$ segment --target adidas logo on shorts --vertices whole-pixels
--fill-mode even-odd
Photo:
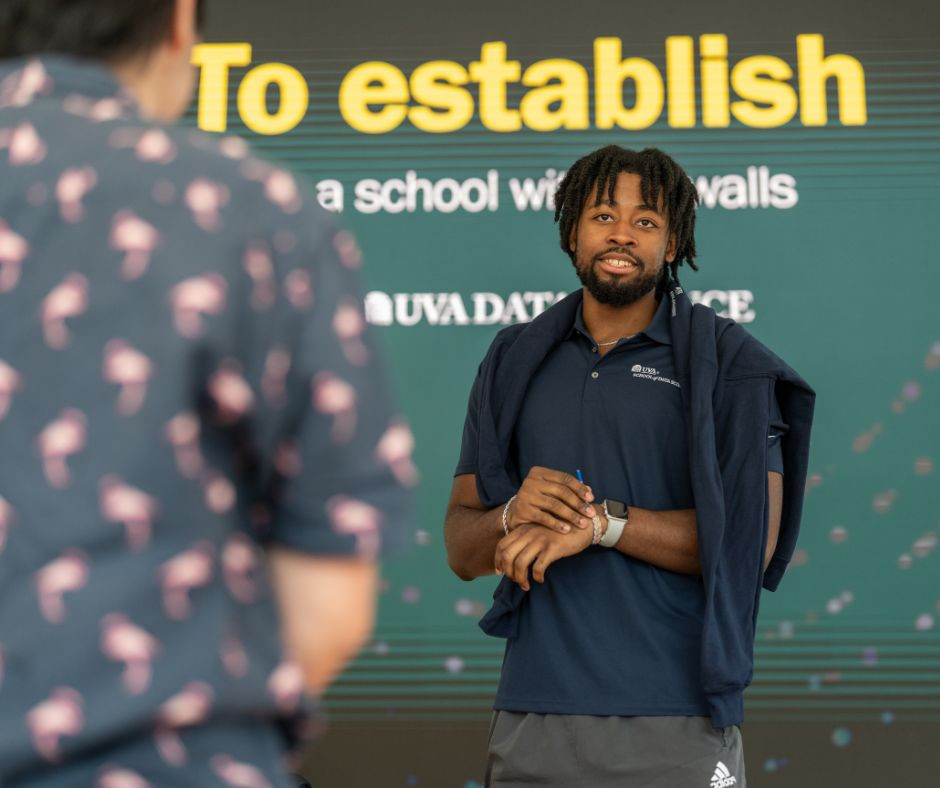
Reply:
[[[709,788],[728,788],[735,785],[737,781],[735,776],[731,775],[730,771],[724,763],[720,761],[716,765],[714,773],[711,779]]]

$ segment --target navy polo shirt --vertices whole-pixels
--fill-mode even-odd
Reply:
[[[518,637],[508,640],[495,708],[508,711],[600,715],[709,715],[700,683],[700,657],[704,590],[699,577],[667,571],[609,548],[590,547],[581,553],[558,561],[548,569],[545,584],[534,583],[520,611]],[[673,360],[667,299],[662,299],[648,328],[617,343],[603,358],[583,322],[580,309],[569,336],[550,352],[529,384],[514,433],[512,450],[523,478],[536,465],[573,473],[579,468],[599,499],[610,498],[651,510],[694,508],[688,461],[688,444],[681,395]],[[476,421],[480,392],[479,378],[472,391],[457,474],[476,473]],[[768,457],[770,470],[782,470],[778,440]]]

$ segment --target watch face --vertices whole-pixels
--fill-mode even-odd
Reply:
[[[628,508],[626,504],[620,501],[610,499],[606,499],[606,506],[608,514],[619,519],[626,519],[628,515]]]

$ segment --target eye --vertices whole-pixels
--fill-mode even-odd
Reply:
[[[647,228],[656,228],[657,224],[651,219],[647,218],[642,218],[638,220],[637,224],[642,227]]]
[[[605,222],[613,221],[613,217],[608,213],[599,213],[594,216],[594,219],[598,221]]]

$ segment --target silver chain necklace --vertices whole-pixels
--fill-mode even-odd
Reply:
[[[624,336],[618,338],[608,342],[598,342],[595,344],[599,347],[604,347],[614,345],[620,341],[626,339],[632,338],[635,334],[634,335]]]

